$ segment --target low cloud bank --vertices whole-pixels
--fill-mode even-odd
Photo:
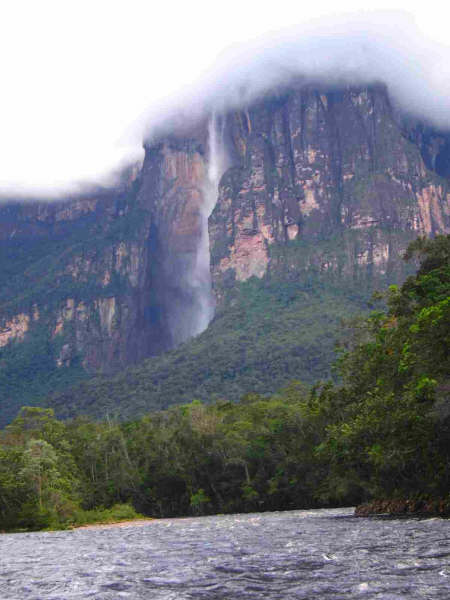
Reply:
[[[404,113],[443,130],[450,130],[450,48],[426,38],[408,13],[386,12],[369,12],[318,20],[309,24],[270,33],[245,44],[236,45],[225,50],[208,71],[188,88],[152,107],[128,128],[120,140],[124,149],[116,153],[119,158],[96,162],[99,156],[91,151],[94,174],[96,165],[116,164],[115,172],[105,173],[105,166],[97,178],[79,182],[75,171],[72,179],[67,179],[70,161],[66,160],[63,174],[59,173],[56,164],[53,184],[32,183],[24,166],[23,183],[20,187],[14,184],[0,191],[0,202],[13,197],[31,200],[35,198],[51,200],[62,196],[92,193],[94,182],[104,188],[117,185],[121,170],[134,161],[142,159],[142,142],[151,143],[167,133],[182,131],[185,127],[207,118],[213,113],[220,113],[246,106],[278,86],[288,85],[295,80],[302,80],[306,83],[330,86],[363,85],[382,82],[387,85],[392,101]]]
[[[427,39],[406,13],[375,12],[328,19],[268,34],[249,43],[227,49],[202,79],[175,97],[167,99],[164,106],[153,107],[143,119],[136,123],[135,132],[144,129],[144,136],[148,143],[159,136],[184,127],[189,123],[201,120],[209,114],[244,107],[278,86],[288,85],[295,80],[302,80],[306,83],[331,86],[360,85],[383,83],[387,85],[392,100],[402,112],[445,130],[450,128],[450,49]]]

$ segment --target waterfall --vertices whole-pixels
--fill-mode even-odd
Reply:
[[[170,247],[166,251],[168,256],[163,257],[162,265],[155,262],[155,271],[154,280],[159,288],[158,305],[162,307],[163,325],[169,332],[169,347],[174,347],[204,331],[214,316],[215,306],[211,277],[208,220],[217,202],[219,181],[228,165],[224,142],[225,118],[212,114],[208,124],[208,136],[207,155],[201,192],[201,204],[198,210],[199,224],[195,249],[191,251],[170,253]],[[159,256],[157,250],[154,255]]]
[[[228,165],[224,140],[225,117],[212,114],[208,124],[208,149],[207,172],[203,189],[203,204],[201,210],[201,234],[198,247],[192,281],[196,298],[196,314],[192,324],[193,328],[192,335],[197,335],[206,329],[214,315],[215,304],[212,286],[210,267],[210,254],[208,224],[208,220],[217,202],[219,182]]]

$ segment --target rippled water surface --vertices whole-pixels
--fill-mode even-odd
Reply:
[[[0,535],[0,600],[76,599],[83,598],[108,599],[252,599],[265,598],[289,600],[300,599],[380,598],[385,599],[450,599],[450,521],[439,519],[381,520],[354,518],[352,508],[163,520],[138,525],[59,532]]]

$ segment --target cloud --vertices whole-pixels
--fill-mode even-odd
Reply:
[[[387,85],[391,99],[398,108],[403,113],[445,130],[450,129],[450,49],[425,37],[409,14],[389,11],[355,14],[326,19],[268,34],[246,44],[237,45],[225,50],[209,71],[197,82],[177,95],[165,100],[164,105],[153,107],[135,126],[135,132],[144,129],[144,138],[150,141],[174,130],[182,130],[186,123],[201,120],[213,112],[224,112],[246,106],[279,86],[286,86],[295,81],[324,86],[367,85],[381,82]]]
[[[256,30],[252,21],[264,14],[243,8],[241,16],[231,9],[223,13],[223,26],[211,22],[205,39],[196,15],[186,25],[174,23],[168,4],[166,18],[158,36],[158,20],[131,18],[128,10],[115,16],[115,29],[104,28],[103,33],[80,12],[75,28],[71,18],[45,31],[33,26],[31,21],[24,37],[17,36],[14,27],[6,41],[8,78],[3,78],[4,90],[0,115],[0,196],[44,196],[49,199],[63,195],[83,193],[95,184],[106,186],[116,184],[118,171],[131,162],[142,159],[142,140],[150,142],[170,132],[182,131],[184,126],[204,119],[213,113],[244,107],[278,86],[288,85],[298,79],[327,86],[356,85],[384,82],[395,105],[403,112],[445,130],[450,128],[450,49],[426,37],[407,12],[367,12],[324,18],[295,27],[285,28],[229,47],[198,77],[207,62],[204,54],[213,56],[226,39],[233,40],[233,23],[243,39],[245,26],[253,36]],[[176,89],[175,81],[179,81],[182,88],[166,97],[168,90]],[[18,10],[16,25],[22,27],[22,16]],[[152,35],[146,34],[148,23],[153,23]],[[149,107],[140,117],[135,118],[144,105]],[[117,44],[118,35],[123,33],[124,44]],[[83,45],[79,45],[80,31],[83,35]],[[190,79],[196,80],[188,85],[182,84]],[[85,23],[90,23],[88,30],[82,29]],[[437,31],[436,20],[431,30]],[[95,49],[101,47],[98,57]]]

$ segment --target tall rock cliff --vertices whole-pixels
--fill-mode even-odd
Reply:
[[[148,356],[159,354],[199,332],[199,315],[203,310],[202,282],[192,280],[196,265],[197,249],[201,242],[206,220],[201,210],[205,165],[204,152],[201,144],[193,140],[164,139],[146,150],[144,164],[123,174],[123,183],[111,190],[97,190],[76,198],[57,201],[3,201],[0,205],[0,415],[13,416],[18,406],[31,403],[95,373],[113,373]]]
[[[155,404],[217,394],[233,396],[256,388],[268,372],[275,386],[297,375],[307,380],[327,375],[338,319],[361,307],[374,289],[403,280],[407,272],[400,255],[414,237],[449,231],[450,136],[413,121],[392,108],[385,87],[330,89],[299,85],[277,91],[242,110],[220,115],[220,135],[206,123],[197,124],[193,133],[175,133],[146,146],[143,165],[127,171],[116,189],[94,191],[81,197],[53,202],[1,201],[0,217],[0,403],[10,407],[30,401],[96,373],[111,374],[151,356],[160,355],[202,331],[212,316],[212,305],[217,304],[216,318],[203,336],[160,361],[145,363],[152,380],[140,401],[142,406],[178,376],[185,358],[191,366],[188,375]],[[219,182],[211,179],[211,165],[220,153],[227,153],[227,167]],[[140,383],[126,372],[124,376],[136,397]],[[218,200],[209,220],[209,242],[206,225],[212,193]],[[302,335],[318,321],[321,338]],[[91,389],[87,404],[98,402]],[[209,355],[225,356],[211,364]],[[211,279],[209,275],[208,246],[211,250]],[[336,313],[336,306],[349,308]]]
[[[44,328],[51,340],[58,340],[62,350],[56,358],[57,365],[68,365],[76,355],[87,370],[112,371],[173,346],[195,333],[183,317],[197,300],[188,280],[201,232],[202,187],[205,168],[201,148],[188,141],[165,140],[147,150],[142,169],[131,171],[127,182],[117,190],[99,192],[72,200],[53,202],[5,203],[0,208],[0,242],[3,250],[2,273],[0,347],[14,341],[22,341],[35,328]]]
[[[281,270],[300,277],[309,271],[324,272],[351,279],[355,284],[375,285],[386,276],[391,282],[403,278],[403,266],[399,256],[409,241],[418,235],[430,235],[448,230],[450,213],[448,182],[439,173],[447,175],[444,159],[449,138],[429,131],[427,135],[420,134],[416,126],[403,123],[390,104],[387,92],[381,85],[369,89],[321,90],[305,87],[288,91],[228,117],[229,140],[235,164],[222,178],[218,202],[210,222],[213,274],[219,300],[234,281],[244,281],[253,276],[260,278]]]

